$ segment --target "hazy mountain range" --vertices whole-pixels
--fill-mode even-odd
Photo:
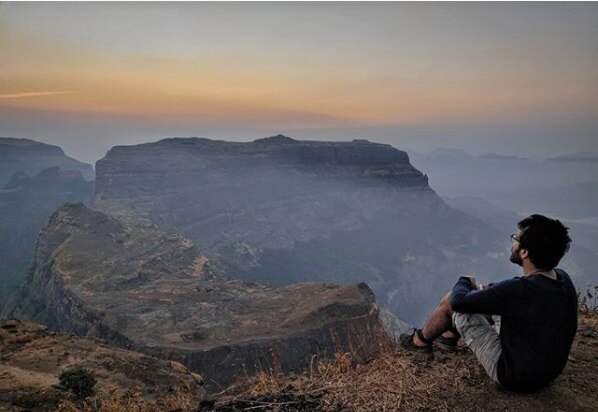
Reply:
[[[295,141],[282,135],[249,143],[238,143],[200,139],[171,139],[135,146],[113,148],[98,164],[98,178],[94,204],[100,209],[125,218],[143,219],[190,237],[234,277],[279,285],[311,280],[344,283],[367,281],[383,304],[399,316],[417,323],[425,314],[428,305],[448,288],[458,273],[474,273],[485,279],[503,278],[518,271],[508,263],[508,235],[524,213],[539,211],[578,218],[565,220],[573,229],[574,248],[566,261],[582,284],[594,282],[589,268],[595,261],[596,237],[591,225],[596,198],[595,183],[591,181],[596,166],[587,155],[565,156],[540,162],[524,158],[494,154],[473,156],[462,150],[440,149],[408,155],[389,146],[360,141],[344,143]],[[87,201],[91,188],[57,191],[48,184],[49,171],[36,178],[25,177],[23,171],[37,169],[41,158],[45,167],[49,151],[59,165],[67,164],[89,172],[92,167],[67,158],[59,148],[21,139],[4,139],[10,165],[31,162],[20,169],[0,198],[5,211],[2,222],[6,255],[0,262],[4,272],[6,290],[15,285],[29,262],[37,232],[54,209],[65,201]],[[45,176],[44,193],[21,188]],[[45,205],[23,214],[37,199]],[[447,204],[433,192],[446,196]],[[559,186],[569,177],[572,184]],[[19,240],[18,253],[12,244]],[[49,201],[47,191],[54,193]]]
[[[81,162],[66,155],[61,147],[27,139],[4,137],[0,137],[0,188],[2,188],[10,179],[14,173],[19,172],[32,176],[49,167],[58,167],[64,171],[80,171],[84,179],[88,181],[94,180],[94,174],[93,167],[86,163]]]
[[[64,202],[90,202],[93,190],[93,183],[84,178],[93,179],[93,167],[66,156],[61,148],[25,139],[0,138],[0,280],[0,308],[7,295],[22,279],[24,273],[32,260],[34,247],[39,231],[51,214]]]
[[[431,186],[442,196],[465,196],[480,197],[502,208],[523,213],[538,212],[569,218],[590,218],[598,216],[598,157],[591,154],[564,155],[539,161],[521,157],[492,154],[474,156],[462,150],[454,149],[437,149],[427,153],[410,153],[414,165],[428,174]]]

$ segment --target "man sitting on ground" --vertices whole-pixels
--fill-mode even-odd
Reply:
[[[510,260],[522,267],[523,276],[500,282],[479,291],[470,277],[460,277],[452,291],[444,297],[425,323],[422,329],[418,329],[411,335],[401,335],[401,346],[409,350],[431,352],[433,343],[444,349],[454,349],[460,335],[480,362],[490,377],[504,389],[524,393],[540,390],[561,374],[566,363],[577,328],[577,295],[570,278],[563,270],[555,268],[568,249],[571,241],[567,228],[559,221],[535,214],[518,223],[519,233],[511,235],[513,241]],[[488,315],[497,315],[501,317],[499,334],[488,320]]]

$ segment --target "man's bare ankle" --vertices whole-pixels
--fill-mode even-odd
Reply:
[[[418,336],[417,332],[416,334],[413,335],[413,342],[416,346],[423,347],[427,346],[428,344],[422,341],[421,340]],[[422,333],[423,335],[423,332]]]
[[[451,339],[456,337],[456,335],[451,331],[447,331],[442,334],[443,339],[444,338]]]

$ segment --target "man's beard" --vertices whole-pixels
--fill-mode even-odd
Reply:
[[[511,262],[520,266],[522,266],[522,260],[518,253],[519,251],[519,247],[515,250],[511,251],[510,260]]]

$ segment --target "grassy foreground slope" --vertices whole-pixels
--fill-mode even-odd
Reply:
[[[333,363],[315,365],[311,373],[293,377],[282,377],[275,374],[262,374],[259,379],[246,382],[230,389],[211,405],[201,408],[201,412],[258,411],[337,411],[360,412],[403,411],[579,411],[598,410],[598,392],[595,387],[598,376],[598,313],[581,314],[578,330],[569,361],[562,375],[546,389],[536,394],[522,395],[502,391],[488,378],[473,354],[465,347],[452,355],[436,350],[432,357],[392,348],[383,349],[378,357],[366,364],[354,364],[348,354],[339,354]]]
[[[598,395],[595,384],[598,373],[598,312],[582,314],[570,359],[563,373],[551,386],[536,394],[522,395],[504,392],[491,382],[471,352],[464,347],[454,355],[436,351],[432,357],[410,353],[390,347],[381,348],[379,355],[362,365],[348,354],[338,353],[334,362],[314,362],[310,371],[304,374],[285,377],[274,370],[265,371],[257,376],[243,380],[225,390],[206,399],[187,370],[180,365],[121,350],[114,350],[81,338],[49,334],[44,327],[31,325],[28,332],[11,334],[12,321],[3,324],[3,350],[0,368],[0,410],[4,411],[123,412],[159,411],[196,412],[270,411],[275,412],[324,411],[364,412],[399,411],[592,411],[598,408]],[[100,382],[95,395],[82,402],[55,387],[56,376],[63,366],[75,363],[90,367]],[[79,350],[84,347],[88,349],[85,355]]]

